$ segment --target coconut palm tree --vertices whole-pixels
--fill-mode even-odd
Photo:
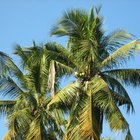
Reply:
[[[53,114],[47,110],[47,106],[51,99],[52,98],[48,84],[49,74],[49,69],[50,65],[49,61],[46,61],[47,55],[48,53],[44,47],[37,47],[34,42],[34,46],[29,48],[24,48],[17,46],[14,53],[20,57],[20,63],[22,67],[20,68],[16,66],[10,57],[5,54],[1,52],[0,55],[1,74],[0,77],[0,91],[3,96],[8,98],[8,100],[0,100],[0,113],[6,116],[7,121],[8,131],[3,140],[45,140],[47,139],[54,140],[62,137],[63,132],[60,126],[64,121],[61,115],[61,110],[54,111]],[[58,87],[58,81],[55,85],[56,92]],[[49,43],[48,46],[49,48]],[[58,44],[53,44],[56,45]]]
[[[58,23],[52,30],[52,35],[63,36],[68,36],[68,47],[62,49],[64,50],[63,54],[61,53],[56,53],[55,48],[52,52],[62,57],[62,55],[66,56],[67,54],[69,60],[71,65],[65,65],[67,61],[58,63],[59,65],[59,70],[62,67],[66,69],[73,70],[76,80],[66,86],[60,90],[56,92],[56,93],[51,101],[48,105],[48,109],[64,109],[68,109],[70,113],[67,123],[66,127],[66,131],[64,139],[71,140],[99,140],[102,132],[103,118],[107,120],[111,129],[116,132],[120,131],[126,133],[126,140],[133,140],[130,132],[129,125],[120,110],[120,106],[125,106],[127,113],[134,111],[133,105],[131,100],[127,92],[124,87],[124,85],[131,86],[135,87],[140,85],[140,69],[125,68],[127,62],[140,48],[140,44],[138,40],[131,41],[133,36],[123,30],[117,30],[113,32],[108,35],[103,31],[102,24],[103,18],[99,14],[100,8],[92,8],[89,15],[86,11],[78,10],[73,10],[66,12],[62,18]],[[58,66],[54,65],[54,70],[57,70]],[[53,74],[49,74],[54,76]]]

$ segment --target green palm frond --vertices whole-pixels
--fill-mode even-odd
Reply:
[[[44,139],[48,138],[47,133],[44,127],[41,117],[38,115],[39,116],[35,118],[30,125],[30,128],[28,134],[27,132],[26,140],[46,140]]]
[[[107,107],[103,109],[104,113],[105,117],[108,122],[111,129],[116,132],[127,132],[129,130],[129,126],[126,120],[123,116],[120,110],[115,103],[115,99],[113,95],[112,94],[112,93],[108,87],[108,92],[106,92],[107,101],[106,104],[107,102]],[[104,96],[103,94],[102,96]],[[103,101],[105,101],[104,99]],[[104,108],[100,108],[102,109]]]
[[[80,140],[81,138],[80,131],[79,120],[79,116],[82,115],[78,112],[81,112],[85,106],[85,104],[87,100],[88,97],[86,93],[85,93],[80,89],[81,90],[77,90],[77,93],[79,96],[73,100],[73,103],[71,108],[70,109],[70,113],[66,127],[65,139],[68,140],[66,139],[72,140],[76,139]]]
[[[15,48],[14,54],[18,55],[18,57],[19,55],[21,59],[21,63],[23,67],[24,67],[24,66],[26,63],[28,59],[28,57],[30,54],[27,56],[28,55],[24,52],[26,51],[23,51],[23,48],[19,45],[18,44]]]
[[[13,106],[15,105],[16,101],[10,100],[0,100],[0,115],[6,115],[6,116],[10,114],[13,110]]]
[[[59,44],[55,43],[51,42],[53,43],[49,43],[45,44],[45,48],[44,50],[47,61],[50,61],[48,62],[52,61],[52,60],[62,64],[63,65],[65,65],[73,68],[74,66],[75,68],[75,65],[73,61],[73,57],[71,56],[70,55],[69,51],[65,48]]]
[[[43,112],[40,114],[35,114],[37,115],[34,119],[30,125],[29,131],[28,132],[26,136],[26,139],[29,140],[39,140],[52,139],[56,140],[56,136],[57,138],[58,136],[57,134],[57,137],[55,132],[58,129],[56,123],[55,125],[55,120],[49,112]],[[51,125],[49,126],[48,127],[48,122]],[[42,114],[46,113],[45,114],[45,115]]]
[[[65,130],[66,120],[64,116],[64,113],[62,109],[60,109],[56,108],[58,109],[53,109],[54,117],[58,127],[63,126]],[[60,128],[59,127],[59,129],[60,129]]]
[[[13,98],[17,96],[19,96],[22,91],[22,90],[15,82],[11,77],[5,76],[0,76],[0,89],[1,95],[5,96],[9,96],[9,97]]]
[[[113,95],[115,101],[118,106],[122,106],[122,105],[126,106],[127,113],[130,112],[130,108],[134,107],[132,106],[130,101],[128,100],[130,99],[125,98],[125,97],[120,95],[120,94],[113,91],[111,91]],[[132,111],[134,112],[134,108]]]
[[[93,103],[101,109],[105,114],[106,118],[108,121],[111,129],[115,131],[127,131],[129,128],[129,126],[127,122],[123,116],[119,109],[115,103],[115,99],[111,91],[108,86],[104,80],[102,80],[102,84],[106,87],[101,90],[98,90],[98,92],[99,93],[95,94],[93,101],[94,101]],[[115,123],[118,122],[117,124]]]
[[[130,110],[133,112],[134,112],[134,108],[131,100],[127,92],[121,83],[112,77],[108,75],[102,73],[102,76],[103,78],[106,82],[110,88],[115,94],[114,95],[117,100],[117,102],[119,106],[121,105],[125,105],[127,109],[127,113],[131,111]]]
[[[120,30],[116,30],[112,32],[104,38],[103,42],[106,46],[107,44],[107,50],[110,52],[114,52],[115,51],[125,43],[130,40],[132,39],[133,35],[126,32],[127,31],[122,30],[118,29]]]
[[[104,60],[103,60],[101,64],[101,68],[108,67],[109,69],[113,68],[117,66],[119,66],[125,63],[126,63],[127,60],[133,56],[134,56],[135,53],[139,51],[140,47],[139,41],[138,43],[136,39],[135,41],[133,41],[121,47],[117,50],[114,52]]]
[[[15,63],[11,60],[7,60],[7,64],[9,68],[9,70],[8,71],[10,76],[18,79],[19,81],[20,82],[21,82],[23,77],[23,73]]]
[[[28,112],[30,112],[30,108],[25,108],[21,110],[19,110],[17,111],[12,113],[12,114],[8,116],[8,128],[12,137],[15,137],[19,135],[17,134],[21,134],[25,135],[23,134],[27,131],[25,130],[29,128],[28,127],[31,122],[32,117],[30,113]]]
[[[55,27],[52,30],[51,34],[61,36],[67,35],[80,36],[80,30],[82,30],[83,22],[84,19],[87,19],[87,13],[85,11],[79,10],[74,10],[66,12],[65,12],[64,16],[63,16],[61,21],[60,21],[58,25],[60,25]]]
[[[37,66],[33,66],[33,67],[29,69],[28,67],[29,73],[30,74],[26,75],[26,77],[25,78],[27,79],[25,79],[26,83],[28,89],[32,88],[34,90],[38,93],[41,93],[41,81],[42,83],[41,78],[41,70],[39,65],[35,65]]]
[[[109,101],[110,107],[111,107],[110,110],[109,109],[105,115],[106,119],[107,119],[110,127],[113,131],[117,132],[122,131],[120,132],[124,132],[129,129],[129,126],[126,120],[123,116],[119,109],[116,105],[112,105],[114,104],[113,101]]]
[[[6,71],[10,69],[9,68],[7,64],[7,60],[8,61],[12,59],[6,54],[0,51],[0,74],[2,74],[6,72],[8,72]]]
[[[114,69],[116,70],[105,71],[103,72],[113,77],[122,83],[127,85],[131,85],[131,86],[135,87],[140,85],[140,69]]]
[[[130,132],[130,131],[129,129],[125,138],[125,140],[133,140],[133,138]]]
[[[108,122],[111,129],[112,130],[116,132],[127,132],[127,131],[129,128],[129,126],[127,122],[123,116],[119,109],[115,103],[115,99],[110,90],[110,92],[102,92],[104,91],[100,92],[96,94],[94,99],[93,101],[95,105],[96,106],[100,108],[104,113],[105,117]]]
[[[53,61],[55,62],[56,69],[59,73],[56,74],[60,76],[61,76],[65,74],[67,75],[71,75],[74,71],[73,68],[69,67],[70,66],[64,65],[64,64],[57,61]]]
[[[65,87],[61,90],[57,92],[55,96],[53,97],[52,101],[48,104],[48,108],[49,108],[54,104],[66,104],[64,105],[69,106],[69,103],[70,105],[75,97],[76,99],[77,93],[77,91],[80,87],[80,83],[76,82],[72,83],[71,83]]]
[[[98,116],[99,111],[98,113],[97,107],[96,109],[93,105],[93,103],[92,94],[87,101],[84,103],[86,103],[85,106],[81,112],[80,110],[80,115],[79,119],[80,123],[79,121],[80,134],[83,139],[91,139],[93,138],[98,140],[100,135],[99,126],[100,128],[98,120],[96,119],[97,115],[100,119],[100,116]]]

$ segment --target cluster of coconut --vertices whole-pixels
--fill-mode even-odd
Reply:
[[[83,72],[75,72],[75,77],[78,78],[84,78],[85,77],[85,73]]]

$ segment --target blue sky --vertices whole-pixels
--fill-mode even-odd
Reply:
[[[83,9],[89,11],[93,5],[102,5],[101,14],[105,17],[104,23],[104,27],[107,33],[116,29],[124,29],[133,34],[138,38],[140,38],[140,16],[139,12],[140,2],[139,0],[50,0],[52,1],[46,0],[0,0],[0,50],[9,54],[17,63],[17,59],[12,54],[15,44],[19,44],[24,47],[32,45],[33,40],[40,44],[45,43],[49,41],[55,41],[60,43],[64,45],[66,44],[66,39],[62,38],[50,37],[49,33],[52,27],[62,15],[64,11],[71,9],[76,9],[74,8]],[[139,102],[140,97],[139,88],[134,89],[127,87],[128,92],[129,92],[135,107],[135,114],[129,115],[125,115],[130,125],[130,128],[134,138],[134,140],[139,140],[140,136],[139,132],[140,130],[140,123],[139,119],[140,115]],[[123,140],[123,136],[119,134],[120,135],[115,135],[109,131],[106,125],[104,127],[104,131],[103,136],[111,136],[118,140]],[[0,140],[6,132],[5,121],[1,116],[0,123]],[[140,55],[133,60],[129,63],[128,67],[140,68],[140,62],[139,64]]]

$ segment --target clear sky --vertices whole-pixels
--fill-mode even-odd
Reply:
[[[80,9],[84,9],[89,11],[93,5],[102,5],[101,14],[105,17],[104,23],[104,27],[107,33],[116,29],[124,29],[133,34],[138,38],[140,38],[140,11],[139,13],[140,7],[140,0],[0,0],[0,50],[7,53],[12,56],[15,61],[17,61],[16,57],[12,54],[15,44],[19,44],[22,46],[31,46],[34,39],[38,44],[45,43],[49,41],[55,41],[60,43],[64,45],[66,44],[66,39],[62,38],[50,37],[49,33],[52,27],[56,22],[62,15],[64,11],[71,9],[79,8]],[[130,127],[134,140],[140,140],[140,110],[139,105],[140,95],[139,90],[140,92],[140,88],[134,89],[127,87],[128,92],[129,92],[135,107],[135,114],[129,115],[125,115],[130,125]],[[123,135],[115,135],[108,130],[107,125],[104,125],[104,131],[103,136],[111,136],[115,138],[115,140],[124,140]],[[1,117],[0,122],[0,140],[1,140],[7,130],[5,126],[3,117]],[[132,68],[140,68],[139,59],[140,61],[140,55],[135,58],[135,59],[131,61],[128,67]]]

